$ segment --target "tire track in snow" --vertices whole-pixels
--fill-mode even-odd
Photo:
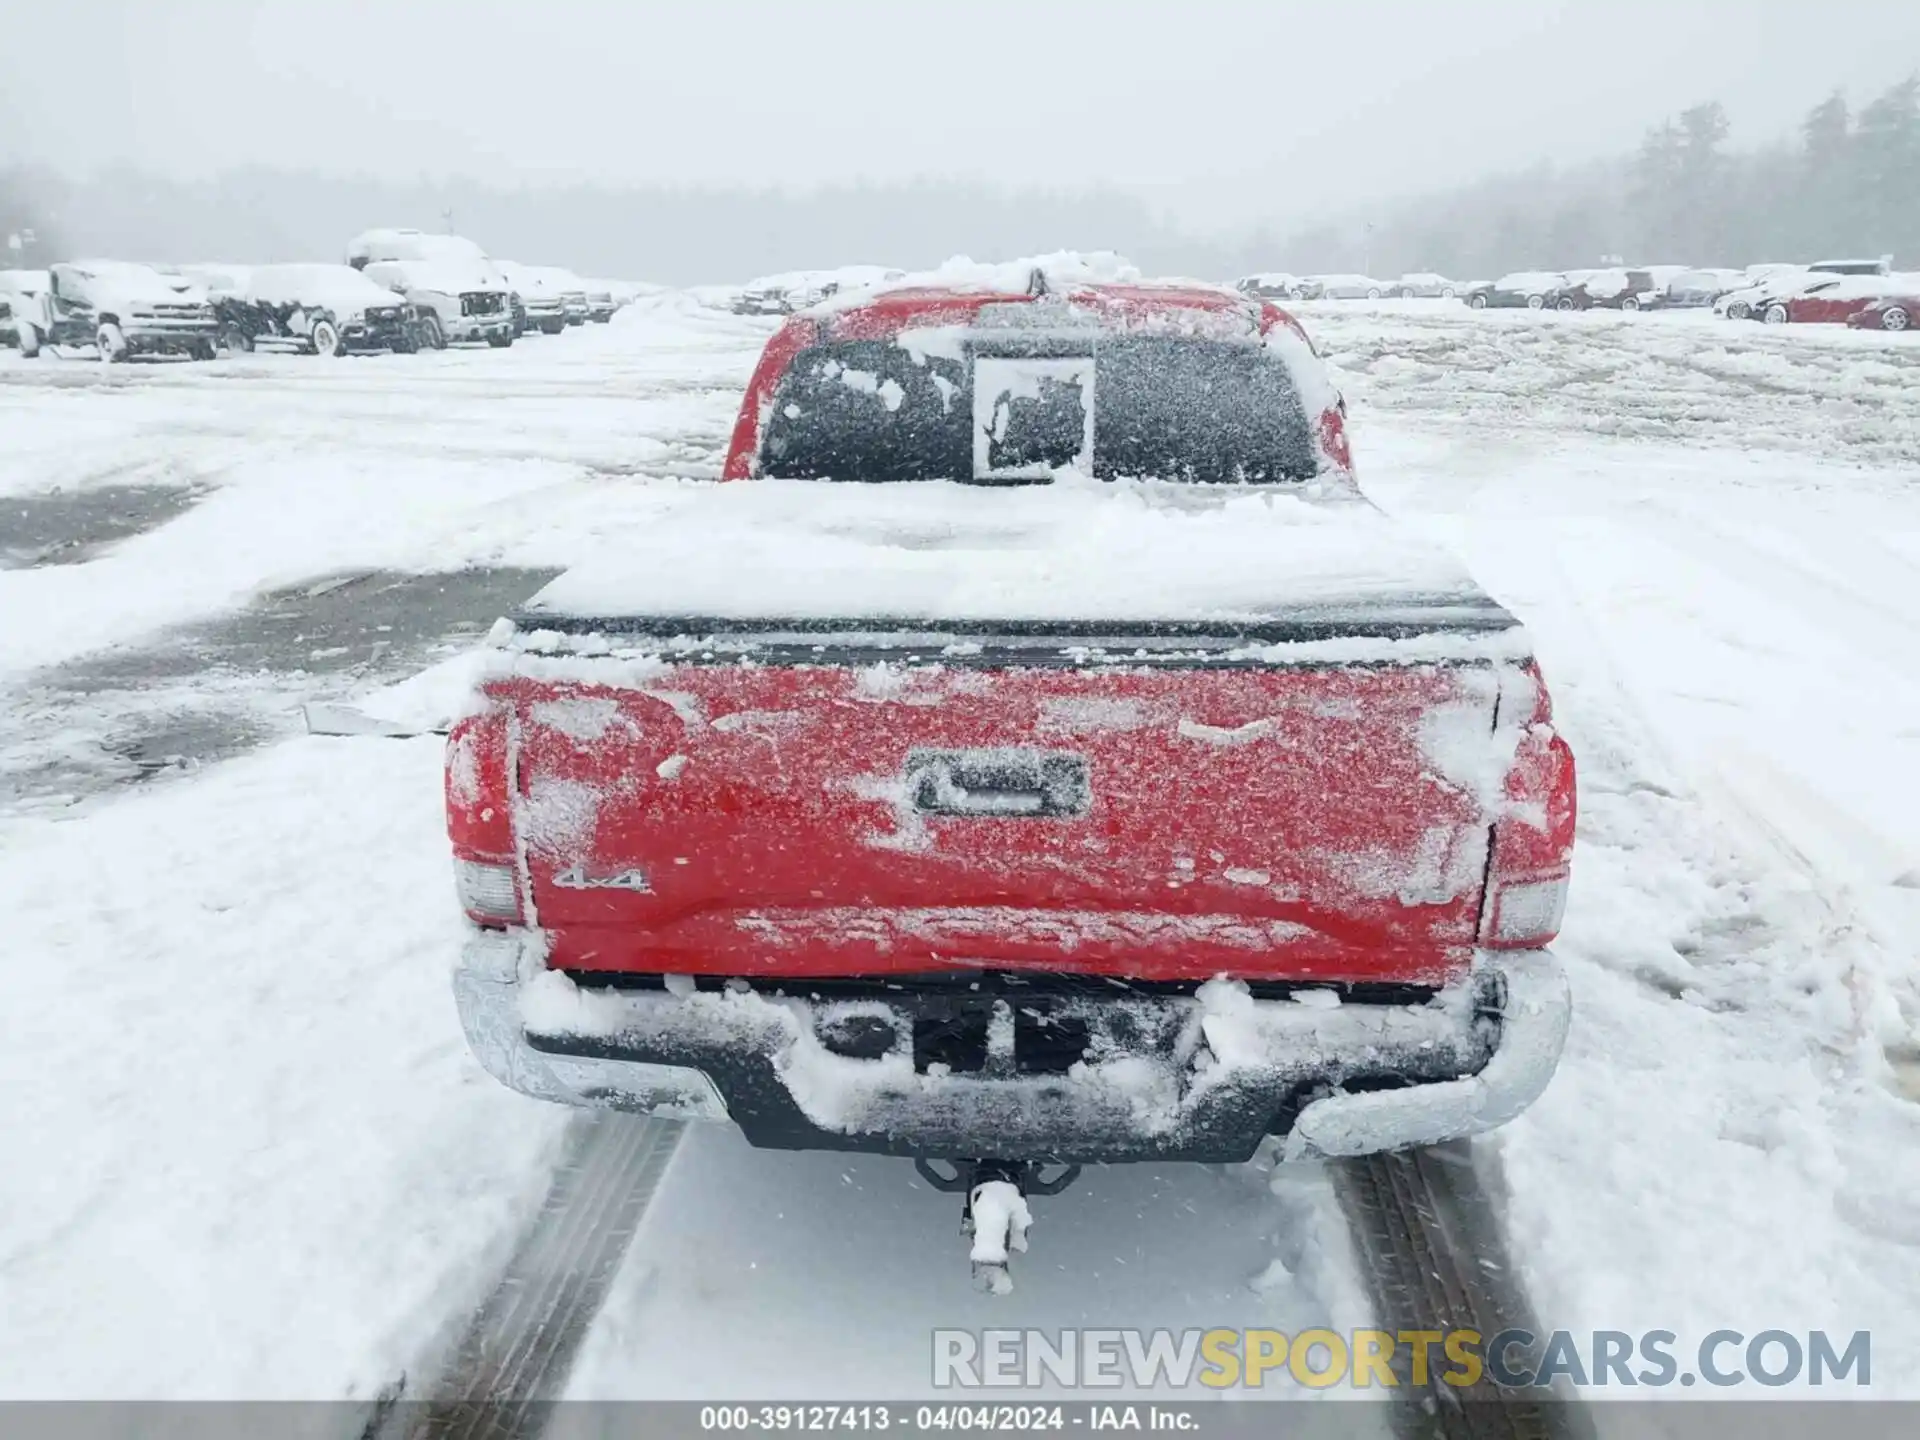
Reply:
[[[1510,1348],[1509,1361],[1537,1363],[1546,1338],[1509,1257],[1498,1216],[1469,1140],[1439,1146],[1341,1161],[1329,1166],[1380,1328],[1396,1332],[1473,1330],[1488,1340],[1506,1330],[1524,1330],[1538,1338],[1532,1346]],[[1562,1386],[1548,1392],[1503,1388],[1488,1378],[1465,1390],[1439,1382],[1450,1362],[1429,1363],[1426,1384],[1414,1384],[1410,1353],[1396,1350],[1396,1433],[1406,1440],[1590,1440],[1595,1432],[1589,1415]]]
[[[683,1122],[595,1110],[573,1123],[565,1154],[539,1212],[509,1258],[500,1279],[451,1346],[448,1359],[423,1401],[398,1407],[385,1433],[402,1440],[512,1440],[541,1434],[563,1389],[573,1361],[681,1141]]]

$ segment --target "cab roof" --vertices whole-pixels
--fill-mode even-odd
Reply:
[[[1072,311],[1106,320],[1120,328],[1201,315],[1220,318],[1253,337],[1282,322],[1299,333],[1299,327],[1283,311],[1231,289],[1196,283],[1075,283],[1053,290],[1038,273],[1024,292],[991,286],[921,284],[839,295],[796,314],[795,322],[811,322],[823,332],[842,339],[890,339],[912,329],[976,324],[989,309],[1036,304],[1063,305]]]

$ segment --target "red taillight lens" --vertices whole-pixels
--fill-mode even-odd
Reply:
[[[1576,770],[1571,749],[1551,726],[1550,700],[1536,673],[1530,673],[1534,692],[1532,712],[1515,750],[1507,778],[1501,815],[1494,827],[1488,890],[1483,911],[1481,944],[1494,949],[1541,948],[1558,935],[1564,913],[1577,815]]]
[[[448,834],[455,857],[457,887],[463,909],[477,922],[487,924],[513,923],[521,919],[508,784],[508,711],[496,705],[458,722],[450,732],[446,754],[445,791]]]
[[[1344,474],[1352,474],[1352,458],[1350,444],[1346,431],[1344,397],[1338,406],[1324,411],[1319,422],[1319,434],[1320,448],[1337,469]]]

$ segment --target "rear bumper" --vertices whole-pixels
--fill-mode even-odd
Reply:
[[[1000,985],[938,989],[875,986],[849,999],[825,982],[724,990],[593,988],[547,970],[537,935],[486,931],[469,940],[453,982],[461,1021],[481,1065],[509,1087],[550,1102],[735,1122],[752,1144],[767,1148],[857,1150],[923,1157],[1106,1162],[1161,1159],[1231,1162],[1248,1159],[1268,1134],[1281,1136],[1287,1158],[1364,1154],[1428,1144],[1493,1128],[1520,1114],[1545,1088],[1559,1060],[1571,1005],[1564,973],[1549,951],[1480,955],[1467,980],[1429,995],[1330,1003],[1332,992],[1305,992],[1302,998],[1255,999],[1244,986],[1220,980],[1183,992],[1048,988],[1031,996]]]

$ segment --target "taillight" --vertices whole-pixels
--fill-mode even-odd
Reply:
[[[1488,918],[1481,941],[1488,948],[1538,948],[1549,943],[1557,936],[1563,919],[1569,882],[1567,874],[1553,879],[1505,883],[1495,880],[1488,901]]]
[[[1559,933],[1565,910],[1577,811],[1576,771],[1571,749],[1552,727],[1550,699],[1537,671],[1529,664],[1524,675],[1532,699],[1507,776],[1501,812],[1493,828],[1492,850],[1480,943],[1492,949],[1538,948],[1549,944]],[[1503,690],[1502,704],[1519,703],[1525,694],[1511,696]]]
[[[504,706],[494,705],[457,723],[450,732],[446,754],[445,789],[448,832],[455,859],[456,887],[463,910],[477,923],[494,925],[518,923],[522,916],[509,797],[508,754],[508,712]]]
[[[517,923],[521,917],[518,876],[514,865],[473,861],[456,858],[454,864],[456,888],[462,908],[473,919],[482,923],[505,924]]]
[[[1340,472],[1350,474],[1352,470],[1352,455],[1345,425],[1345,404],[1343,396],[1338,406],[1324,411],[1319,420],[1319,441],[1321,450]]]

